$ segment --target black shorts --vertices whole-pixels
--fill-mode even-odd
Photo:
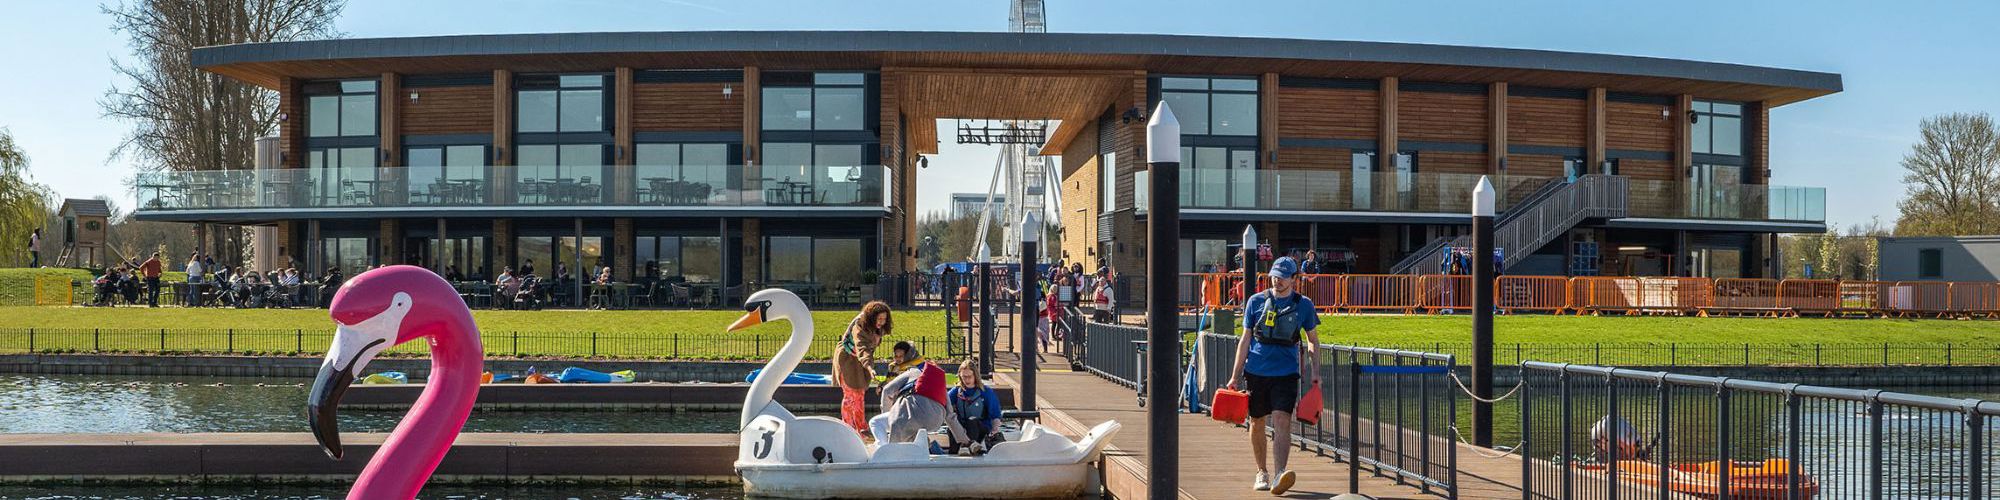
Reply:
[[[1246,389],[1249,394],[1248,401],[1248,416],[1254,418],[1266,417],[1274,411],[1293,412],[1297,403],[1301,378],[1298,374],[1270,377],[1246,373]]]

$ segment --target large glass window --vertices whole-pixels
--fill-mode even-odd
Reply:
[[[1160,95],[1180,121],[1183,135],[1252,136],[1258,135],[1258,83],[1255,79],[1162,77],[1159,81]]]
[[[718,281],[720,265],[719,237],[671,236],[642,236],[637,239],[635,262],[640,266],[640,278],[644,279],[646,270],[651,269],[658,273],[652,278],[673,282],[710,283]]]
[[[585,236],[580,243],[575,236],[523,236],[516,238],[516,273],[521,274],[531,267],[535,274],[546,279],[556,279],[561,276],[556,272],[559,265],[572,279],[586,272],[595,273],[598,268],[608,265],[610,256],[604,250],[603,237]],[[576,269],[579,250],[585,270]]]
[[[595,204],[603,201],[605,175],[604,171],[606,146],[599,144],[564,144],[560,145],[525,145],[518,147],[518,202],[525,204]]]
[[[1099,162],[1100,190],[1099,195],[1101,211],[1108,213],[1116,210],[1117,181],[1116,152],[1106,152],[1100,155]]]
[[[854,144],[768,143],[764,144],[765,164],[763,169],[765,200],[773,204],[822,204],[845,205],[865,201],[868,193],[864,192],[869,169],[862,165],[866,145]]]
[[[353,206],[374,204],[381,191],[376,169],[377,163],[376,148],[368,147],[352,148],[325,148],[308,150],[306,157],[306,165],[314,180],[312,185],[314,204],[318,206]]]
[[[309,138],[330,137],[363,137],[376,135],[377,121],[377,84],[371,80],[328,82],[308,84],[304,90],[307,95],[307,125]]]
[[[729,145],[720,143],[648,143],[635,145],[637,194],[640,202],[661,205],[690,205],[726,199],[731,171],[728,155]]]
[[[766,279],[775,283],[816,283],[828,290],[840,290],[859,285],[864,265],[863,242],[860,238],[820,238],[797,236],[772,236],[766,238]]]
[[[351,237],[349,238],[323,238],[320,243],[324,258],[330,267],[337,267],[346,275],[350,277],[365,271],[376,263],[373,251],[374,238],[362,237]]]
[[[767,84],[763,89],[761,105],[762,127],[767,130],[866,130],[866,75],[859,73],[815,73],[810,86],[790,86]]]
[[[1918,278],[1942,278],[1942,260],[1941,249],[1920,249],[1918,253]]]
[[[1182,172],[1181,195],[1184,206],[1206,208],[1255,207],[1257,160],[1255,150],[1246,148],[1204,147],[1182,147]]]
[[[413,204],[448,205],[478,204],[484,201],[486,169],[486,147],[482,145],[458,145],[454,146],[429,146],[411,147],[406,150],[408,201]]]
[[[605,119],[607,104],[605,97],[606,78],[602,75],[529,75],[516,80],[520,89],[517,93],[516,130],[521,133],[576,132],[600,132],[608,130]]]
[[[1228,250],[1229,240],[1219,239],[1182,239],[1181,243],[1180,272],[1187,273],[1199,272],[1203,273],[1228,272],[1232,255]]]
[[[488,264],[486,238],[482,236],[452,237],[444,239],[431,239],[433,253],[439,260],[439,269],[457,271],[468,280],[483,281],[494,275]]]
[[[806,282],[811,280],[812,239],[808,237],[777,237],[767,237],[765,249],[767,262],[766,279],[772,282]]]
[[[1693,102],[1694,123],[1690,127],[1692,152],[1728,156],[1743,156],[1744,135],[1742,126],[1743,116],[1743,105],[1734,103],[1698,100]]]

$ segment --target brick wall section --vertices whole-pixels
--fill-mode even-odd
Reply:
[[[1129,124],[1117,123],[1114,117],[1111,150],[1117,152],[1118,171],[1117,190],[1122,209],[1135,198],[1135,174],[1148,168],[1144,151],[1145,122],[1135,119]],[[1120,211],[1114,224],[1113,246],[1111,262],[1118,275],[1140,276],[1144,274],[1144,252],[1146,244],[1146,230],[1130,209]],[[1147,99],[1147,80],[1144,75],[1134,76],[1127,93],[1114,105],[1114,115],[1123,115],[1123,110],[1135,107],[1142,110],[1150,118],[1153,111]],[[1120,297],[1121,301],[1141,299],[1139,297]]]
[[[736,258],[737,265],[741,267],[743,279],[747,282],[762,282],[763,261],[761,219],[753,218],[746,218],[741,220],[741,236],[743,240],[740,255]]]
[[[1374,140],[1378,133],[1378,99],[1376,92],[1367,90],[1306,88],[1286,87],[1279,94],[1279,107],[1285,111],[1278,119],[1278,133],[1281,138],[1321,138]]]
[[[640,131],[733,131],[742,129],[745,110],[741,83],[647,83],[635,84],[633,90],[634,114],[634,129]],[[736,90],[726,100],[723,92],[725,86]]]
[[[1754,118],[1754,124],[1746,124],[1754,127],[1750,140],[1749,162],[1753,170],[1752,182],[1768,184],[1771,177],[1771,167],[1769,155],[1770,134],[1769,119],[1769,107],[1760,102],[1751,104],[1755,111],[1749,114]]]
[[[493,259],[496,261],[493,266],[494,275],[497,276],[501,268],[510,267],[514,261],[514,237],[511,221],[507,219],[495,219],[492,224],[493,244]]]
[[[614,218],[613,223],[613,259],[612,263],[614,279],[623,282],[629,282],[633,280],[635,271],[636,244],[633,220],[629,218]]]
[[[433,87],[410,89],[420,97],[400,107],[404,135],[453,134],[479,134],[490,133],[494,125],[493,112],[494,91],[491,86],[476,86]]]
[[[402,264],[401,234],[400,219],[383,219],[379,221],[378,248],[379,262],[384,265]]]
[[[1585,101],[1580,99],[1510,96],[1508,106],[1508,135],[1510,144],[1574,147],[1584,148],[1586,130]]]
[[[1093,122],[1083,128],[1064,150],[1059,159],[1061,172],[1063,210],[1059,217],[1063,230],[1060,252],[1068,255],[1070,261],[1083,263],[1087,269],[1095,269],[1099,264],[1099,256],[1090,255],[1098,243],[1097,218],[1102,212],[1099,192],[1101,188],[1100,159],[1097,154],[1099,144],[1098,135],[1098,123]]]

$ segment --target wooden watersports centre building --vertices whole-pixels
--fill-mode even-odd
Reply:
[[[140,219],[262,227],[278,259],[309,269],[407,263],[489,278],[502,267],[610,266],[619,281],[645,275],[727,286],[779,282],[854,283],[869,270],[892,276],[916,268],[915,172],[953,131],[939,130],[938,119],[1055,120],[1039,150],[1060,160],[1062,254],[1072,261],[1137,273],[1144,254],[1144,124],[1155,103],[1164,100],[1183,121],[1183,271],[1195,272],[1226,261],[1226,246],[1250,223],[1277,249],[1317,249],[1329,272],[1405,271],[1468,229],[1468,193],[1480,175],[1491,175],[1500,190],[1507,273],[1752,277],[1773,275],[1776,233],[1823,231],[1824,190],[1769,185],[1771,109],[1842,90],[1838,74],[1662,58],[1442,45],[1169,35],[783,31],[534,34],[327,40],[206,47],[192,52],[193,66],[280,93],[276,151],[263,166],[144,176],[137,182]]]

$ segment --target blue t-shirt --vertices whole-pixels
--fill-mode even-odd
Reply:
[[[1255,328],[1259,327],[1267,309],[1279,315],[1292,314],[1296,319],[1300,335],[1299,342],[1308,342],[1303,332],[1316,330],[1319,321],[1313,304],[1309,298],[1295,292],[1289,297],[1273,299],[1270,292],[1256,293],[1246,301],[1242,337],[1251,342],[1246,363],[1245,371],[1250,374],[1271,377],[1299,374],[1299,346],[1267,344],[1255,341]]]

